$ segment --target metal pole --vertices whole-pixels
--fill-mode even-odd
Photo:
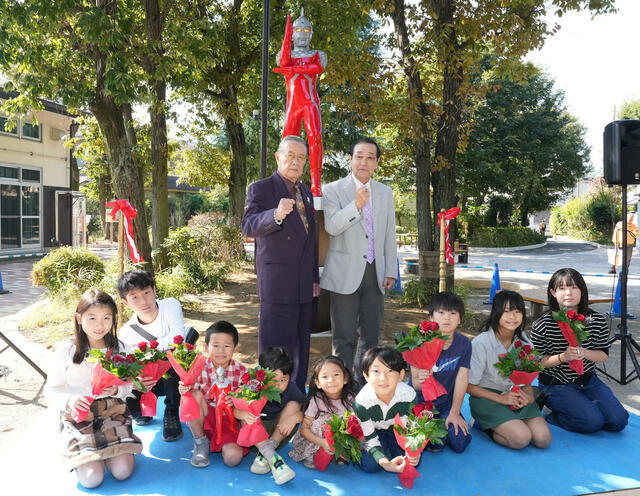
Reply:
[[[445,209],[441,209],[442,216],[440,224],[440,270],[439,291],[441,292],[446,291],[446,271],[445,248],[445,224],[446,222],[444,217]]]
[[[621,283],[621,320],[619,326],[621,338],[621,352],[620,363],[621,367],[620,378],[623,385],[627,383],[626,364],[626,345],[625,340],[628,332],[627,327],[627,273],[628,269],[627,258],[627,235],[628,231],[627,208],[627,186],[625,183],[622,187],[622,262]]]
[[[260,172],[260,177],[265,178],[267,174],[267,125],[268,103],[269,62],[270,13],[270,0],[263,0],[263,24],[262,37],[263,41],[262,60],[262,85],[261,108],[261,149]]]

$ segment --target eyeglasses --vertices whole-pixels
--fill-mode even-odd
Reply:
[[[292,161],[297,159],[299,161],[304,163],[306,160],[306,154],[302,154],[296,155],[296,154],[292,152],[288,152],[285,156],[288,161]]]

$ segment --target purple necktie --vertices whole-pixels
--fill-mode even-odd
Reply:
[[[366,204],[362,208],[362,214],[365,220],[367,228],[368,242],[368,246],[367,259],[368,263],[373,263],[375,258],[374,243],[374,237],[373,224],[371,203],[369,199]]]

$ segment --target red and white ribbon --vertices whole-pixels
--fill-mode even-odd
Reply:
[[[461,209],[460,207],[454,207],[446,211],[438,213],[437,223],[440,227],[442,218],[444,218],[445,222],[445,256],[446,262],[452,265],[454,264],[454,258],[453,251],[451,247],[449,235],[449,228],[450,220],[454,219],[459,213]]]
[[[116,221],[116,215],[119,210],[124,216],[124,227],[125,235],[129,248],[131,259],[133,263],[139,263],[144,261],[139,253],[135,244],[133,230],[133,220],[137,215],[137,209],[131,205],[128,200],[118,199],[106,203],[106,206],[112,208],[111,213],[112,220]]]

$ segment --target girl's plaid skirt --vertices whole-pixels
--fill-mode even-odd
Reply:
[[[142,450],[141,440],[133,434],[132,425],[132,417],[123,400],[116,398],[108,397],[95,400],[92,404],[88,416],[83,422],[77,423],[73,420],[69,409],[62,411],[60,418],[60,429],[66,448],[63,457],[65,466],[70,470],[89,462],[104,460],[126,453],[140,454]]]

